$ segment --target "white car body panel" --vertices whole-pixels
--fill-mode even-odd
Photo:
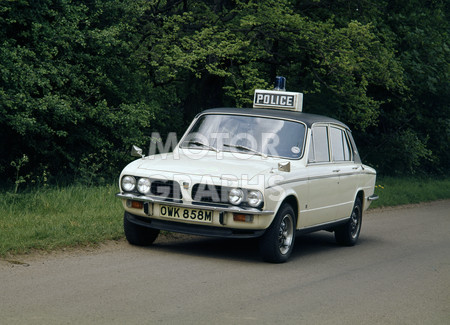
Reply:
[[[130,175],[137,178],[144,177],[152,179],[169,180],[178,183],[181,190],[181,199],[163,203],[138,193],[125,193],[121,187],[118,195],[122,200],[124,209],[135,216],[151,219],[168,220],[160,214],[161,204],[183,208],[213,210],[213,220],[208,226],[219,228],[263,230],[269,227],[278,210],[287,197],[292,198],[291,203],[297,212],[296,221],[296,229],[301,230],[344,220],[349,218],[359,192],[363,195],[363,208],[367,210],[374,193],[376,171],[355,160],[342,162],[308,163],[307,159],[312,129],[308,128],[302,150],[304,155],[299,159],[291,159],[256,155],[252,153],[216,151],[206,148],[181,148],[177,146],[172,153],[149,156],[134,161],[124,168],[120,176]],[[264,205],[259,213],[257,209],[244,207],[238,212],[233,212],[234,207],[229,204],[225,207],[204,203],[199,206],[192,196],[192,189],[195,184],[202,184],[262,191],[264,198]],[[232,220],[235,213],[245,213],[245,208],[251,216],[252,222],[240,222]],[[130,199],[149,203],[146,211],[128,206]],[[178,219],[169,222],[199,225],[197,221]],[[290,171],[283,171],[278,168],[279,163],[290,163]],[[321,124],[329,125],[326,120]],[[198,118],[191,124],[191,129]],[[246,117],[251,113],[245,111]],[[345,126],[338,126],[344,130]],[[208,235],[206,228],[204,235]]]

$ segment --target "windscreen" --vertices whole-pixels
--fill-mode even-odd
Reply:
[[[305,135],[305,125],[301,123],[292,121],[267,117],[262,117],[242,115],[220,114],[208,114],[200,117],[189,132],[181,145],[181,149],[190,147],[195,148],[229,152],[239,152],[294,159],[302,158],[303,153],[303,146]]]

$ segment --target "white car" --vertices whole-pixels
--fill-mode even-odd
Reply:
[[[266,261],[278,263],[287,261],[293,249],[296,235],[320,230],[334,231],[337,242],[343,245],[354,245],[359,237],[363,213],[377,197],[374,193],[376,171],[362,163],[349,128],[337,120],[322,116],[302,113],[297,93],[290,93],[270,91],[261,91],[255,95],[255,106],[265,108],[219,108],[207,110],[197,115],[184,135],[171,153],[146,156],[142,156],[125,167],[120,176],[120,192],[116,195],[122,200],[124,209],[124,229],[127,240],[133,245],[149,245],[153,243],[161,230],[207,236],[237,238],[259,237],[261,257]],[[142,151],[134,146],[133,155],[140,156]]]

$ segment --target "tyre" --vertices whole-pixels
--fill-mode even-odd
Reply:
[[[362,221],[362,204],[360,198],[356,198],[352,213],[348,222],[342,225],[335,229],[335,238],[337,242],[341,245],[348,246],[354,246],[358,240],[361,229]]]
[[[293,249],[295,240],[296,218],[294,211],[289,204],[283,204],[277,213],[271,225],[260,239],[260,253],[263,260],[273,263],[282,263],[288,261]]]
[[[124,214],[124,232],[127,240],[130,244],[140,246],[149,246],[155,241],[159,234],[160,230],[156,229],[149,228],[135,224],[128,220],[128,215],[129,215],[126,211]]]

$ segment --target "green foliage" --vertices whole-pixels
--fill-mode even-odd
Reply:
[[[15,182],[14,193],[15,195],[18,191],[19,185],[23,183],[25,183],[27,178],[31,178],[29,174],[25,176],[21,175],[20,176],[20,171],[25,164],[29,162],[28,156],[24,155],[16,161],[12,161],[10,165],[16,169]]]
[[[448,174],[447,167],[450,163],[449,145],[450,141],[450,85],[448,81],[450,77],[448,38],[449,23],[448,16],[448,3],[441,1],[428,2],[395,0],[385,4],[380,13],[383,20],[379,22],[378,29],[389,31],[404,72],[404,80],[408,90],[401,96],[390,97],[382,108],[377,127],[369,130],[369,134],[363,139],[359,137],[363,147],[372,144],[370,150],[365,150],[368,159],[381,170],[391,174],[437,173]],[[378,88],[379,96],[386,96]]]
[[[89,245],[112,239],[117,239],[123,237],[122,222],[120,216],[123,212],[120,201],[114,195],[117,191],[117,184],[100,187],[74,186],[59,188],[55,187],[41,188],[19,194],[5,193],[0,193],[0,234],[0,256],[4,256],[8,253],[26,253],[32,250],[47,250],[64,247],[83,245]]]
[[[338,26],[331,20],[315,21],[294,10],[291,2],[266,0],[257,2],[237,2],[235,6],[224,7],[220,10],[203,2],[190,2],[188,8],[173,10],[171,15],[157,11],[151,15],[146,30],[157,31],[147,36],[141,45],[147,47],[150,64],[149,69],[155,85],[180,81],[191,82],[193,78],[202,97],[209,93],[220,98],[224,102],[234,106],[247,106],[251,105],[253,89],[267,86],[279,72],[287,76],[292,88],[303,88],[315,101],[330,91],[337,106],[337,111],[325,110],[362,130],[376,123],[383,100],[369,95],[368,89],[372,85],[401,93],[405,88],[401,65],[395,57],[393,48],[387,43],[381,43],[372,25],[350,20],[345,26]],[[193,104],[204,105],[210,101],[196,98]],[[202,80],[212,80],[215,82],[203,84]],[[161,34],[156,35],[159,25]]]
[[[2,3],[0,69],[0,125],[2,132],[0,161],[6,165],[24,152],[30,158],[29,168],[33,169],[42,164],[46,164],[52,174],[76,174],[84,158],[101,150],[108,150],[108,156],[104,158],[111,163],[124,163],[126,154],[131,143],[139,142],[155,116],[155,107],[149,99],[153,91],[145,82],[145,76],[134,56],[137,30],[133,18],[140,9],[131,5],[127,6],[111,2],[76,2],[47,0],[38,2],[28,1]]]
[[[394,206],[408,204],[415,204],[423,202],[428,202],[438,200],[450,199],[450,178],[439,178],[439,179],[427,177],[378,177],[375,189],[375,194],[379,195],[379,199],[373,202],[370,207],[371,208]]]
[[[118,0],[72,1],[66,0],[0,1],[0,173],[16,185],[16,170],[9,164],[25,154],[30,160],[22,169],[23,175],[41,175],[44,167],[47,175],[77,179],[87,183],[116,175],[128,160],[128,153],[131,143],[147,148],[151,131],[157,131],[164,136],[173,131],[182,132],[194,115],[204,109],[217,106],[250,107],[254,88],[269,88],[276,75],[287,76],[288,90],[305,92],[304,111],[332,116],[342,120],[355,129],[355,137],[366,162],[384,171],[406,175],[420,169],[429,172],[445,172],[450,161],[448,10],[446,2],[439,0],[428,2],[398,0],[357,2],[321,0],[309,1],[280,0],[238,1],[172,1]]]

